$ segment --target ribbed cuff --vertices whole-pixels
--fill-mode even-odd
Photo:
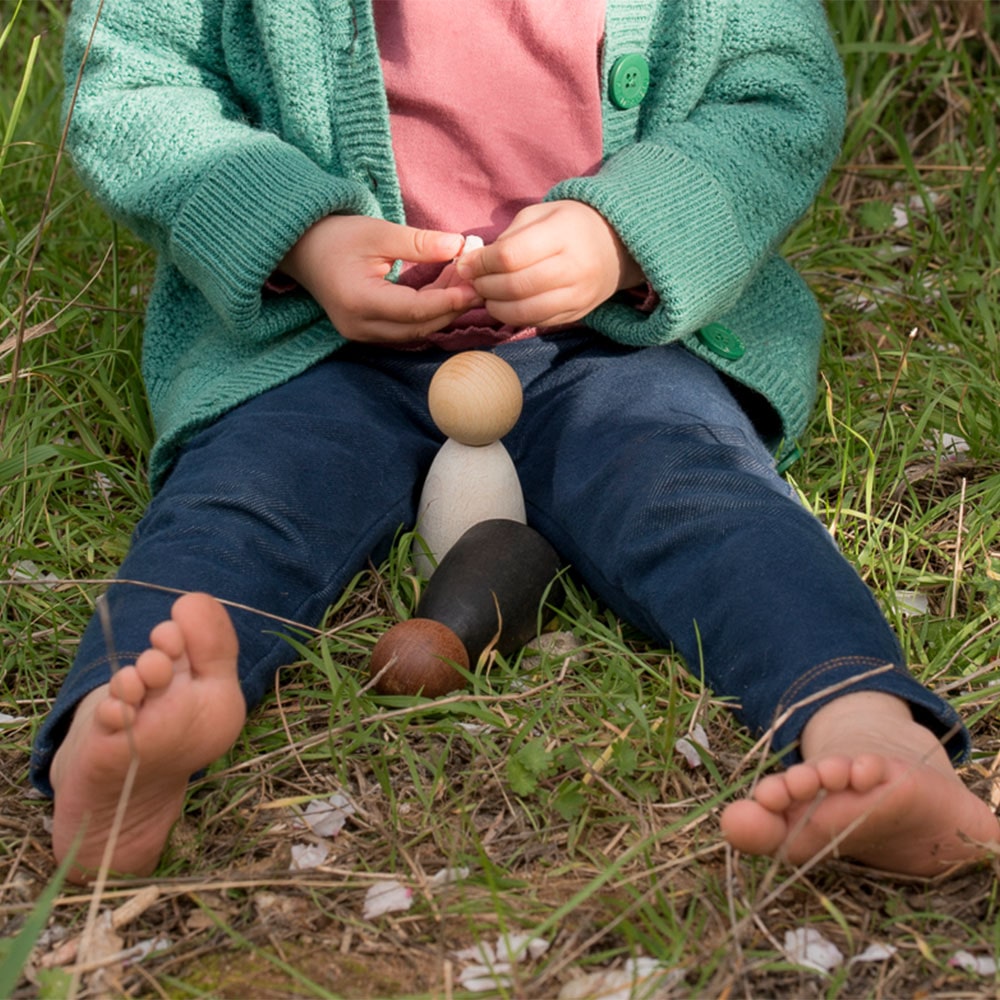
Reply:
[[[622,327],[616,339],[638,346],[667,342],[691,332],[734,307],[754,267],[753,258],[743,242],[722,188],[712,176],[675,150],[641,142],[614,155],[596,175],[569,179],[552,188],[545,200],[566,199],[579,200],[598,210],[619,234],[660,299],[654,322],[638,322]]]
[[[370,191],[359,183],[329,175],[292,147],[268,136],[223,160],[202,180],[172,224],[169,254],[181,273],[200,290],[214,310],[230,328],[250,337],[260,309],[263,286],[287,251],[310,225],[327,215],[338,212],[379,216],[379,207]]]

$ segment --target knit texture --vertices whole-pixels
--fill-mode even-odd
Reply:
[[[154,488],[161,482],[185,439],[227,410],[304,370],[344,343],[317,306],[304,292],[273,296],[264,285],[285,253],[310,224],[330,213],[357,213],[404,222],[370,0],[116,0],[105,4],[77,95],[68,140],[77,172],[110,212],[158,250],[157,274],[147,313],[143,365],[157,436],[149,471]],[[585,319],[594,330],[623,343],[652,346],[677,340],[739,381],[765,395],[780,415],[786,443],[800,436],[813,404],[822,319],[802,279],[775,255],[780,242],[812,201],[837,152],[845,119],[842,71],[818,0],[608,0],[602,74],[605,161],[596,176],[566,179],[546,197],[579,199],[598,209],[620,233],[659,298],[650,314],[622,301],[610,301]],[[651,91],[637,108],[619,111],[606,94],[609,71],[618,55],[642,51],[651,65]],[[75,81],[99,0],[74,0],[65,49],[66,79]],[[713,320],[733,329],[747,349],[741,358],[727,361],[701,344],[696,331]]]

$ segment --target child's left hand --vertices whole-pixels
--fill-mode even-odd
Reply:
[[[461,257],[455,266],[459,276],[472,284],[492,317],[501,322],[515,326],[551,326],[573,322],[582,318],[617,292],[643,282],[643,274],[612,227],[598,211],[579,201],[565,200],[528,206],[517,214],[508,228],[491,244]]]

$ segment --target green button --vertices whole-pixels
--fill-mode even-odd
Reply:
[[[625,110],[635,107],[643,100],[649,88],[650,72],[648,61],[641,53],[629,53],[618,58],[612,66],[609,78],[609,98],[615,107]]]
[[[712,323],[698,331],[698,338],[708,349],[722,357],[731,360],[737,360],[745,354],[745,348],[739,337],[726,327],[719,323]]]

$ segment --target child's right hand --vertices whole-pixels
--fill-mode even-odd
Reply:
[[[461,252],[465,239],[459,234],[417,229],[370,217],[333,215],[318,221],[304,234],[283,259],[278,268],[312,294],[340,334],[349,340],[372,343],[402,343],[419,339],[443,328],[469,309],[482,303],[472,286],[463,280],[452,284],[437,282],[422,288],[413,288],[384,280],[396,260],[421,263],[448,263]]]

